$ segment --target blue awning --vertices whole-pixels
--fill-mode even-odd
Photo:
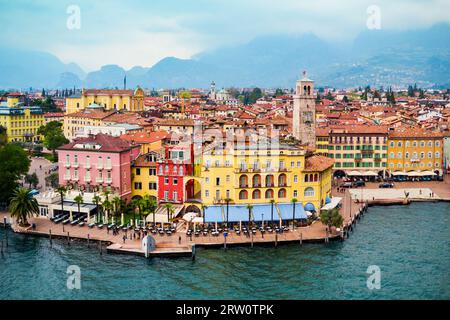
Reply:
[[[325,204],[328,204],[332,202],[332,199],[331,198],[327,196],[326,199]]]
[[[226,205],[220,206],[214,205],[216,206],[208,206],[205,211],[205,222],[213,223],[216,222],[220,223],[226,221],[226,212],[227,210]],[[247,205],[229,205],[228,221],[231,222],[248,221],[248,212]],[[271,220],[271,204],[253,204],[252,215],[253,213],[252,221],[258,222]],[[273,221],[279,221],[281,214],[281,219],[286,220],[291,220],[293,216],[293,203],[282,203],[274,205]],[[301,203],[297,203],[296,206],[295,219],[308,219],[304,211]]]

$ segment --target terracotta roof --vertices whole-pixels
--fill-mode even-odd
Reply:
[[[416,127],[408,127],[404,126],[394,130],[389,133],[389,138],[442,138],[443,134],[439,132],[435,132]]]
[[[85,95],[128,95],[132,96],[134,92],[133,90],[119,90],[99,89],[87,89],[83,92],[85,92]]]
[[[68,144],[62,146],[57,150],[84,150],[90,152],[123,152],[131,150],[133,147],[129,142],[121,139],[121,138],[108,135],[104,134],[99,134],[95,135],[91,135],[87,137],[77,138],[72,142]],[[96,144],[102,146],[98,149],[78,149],[74,148],[75,145],[82,144],[89,144],[87,143]]]
[[[93,109],[83,109],[85,110],[65,115],[68,117],[80,118],[99,119],[103,119],[115,113],[115,111],[108,111]]]
[[[324,156],[318,155],[312,155],[314,156],[307,157],[305,161],[305,172],[312,172],[323,171],[327,169],[332,167],[334,164],[334,160],[330,158]]]
[[[45,118],[56,117],[64,117],[64,113],[60,112],[48,112],[50,113],[46,113],[43,115]]]
[[[148,131],[144,132],[140,132],[127,134],[121,136],[121,139],[132,142],[139,143],[153,143],[164,139],[169,135],[168,132],[164,131],[156,131],[154,132]]]

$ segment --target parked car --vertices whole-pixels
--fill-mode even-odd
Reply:
[[[379,186],[379,188],[392,188],[394,187],[393,183],[392,183],[384,182],[386,183],[381,183]]]

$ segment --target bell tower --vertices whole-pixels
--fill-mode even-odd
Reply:
[[[307,145],[311,147],[315,147],[316,136],[315,135],[315,128],[316,124],[315,117],[315,108],[314,85],[314,81],[309,79],[308,78],[306,72],[304,70],[302,79],[297,81],[296,84],[295,94],[293,98],[294,102],[293,119],[293,134],[296,139],[300,141],[302,145]]]

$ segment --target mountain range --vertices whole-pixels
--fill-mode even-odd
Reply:
[[[173,57],[164,58],[150,68],[137,66],[127,71],[116,65],[105,65],[96,71],[86,73],[75,63],[65,64],[53,55],[43,52],[0,48],[0,88],[67,88],[83,86],[93,88],[122,88],[125,75],[127,79],[127,86],[132,88],[139,85],[145,88],[207,88],[213,79],[221,87],[277,87],[290,88],[300,76],[301,70],[307,70],[310,78],[314,79],[318,86],[351,87],[368,85],[402,87],[416,83],[423,87],[450,87],[450,24],[441,23],[426,29],[405,31],[369,30],[360,33],[353,41],[346,43],[335,43],[323,40],[313,34],[291,35],[274,35],[257,38],[245,44],[220,48],[212,51],[203,52],[189,59],[180,59]]]

